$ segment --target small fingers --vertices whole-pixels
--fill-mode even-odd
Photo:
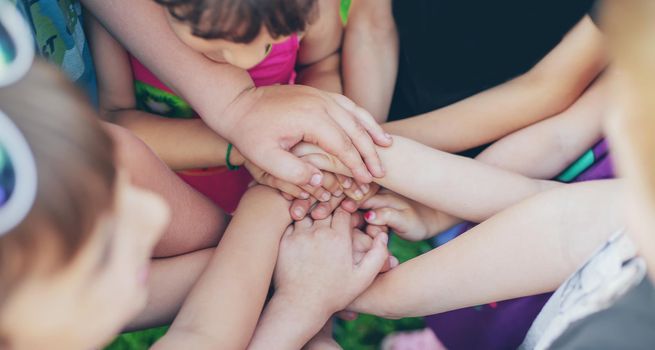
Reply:
[[[342,195],[343,194],[343,190],[335,174],[326,172],[324,174],[323,188],[334,196],[338,197]]]
[[[306,192],[310,193],[312,197],[321,202],[325,202],[329,201],[332,196],[330,192],[326,191],[323,187],[314,187],[307,185],[301,186],[301,188]]]
[[[307,217],[306,217],[301,220],[295,222],[294,225],[294,231],[299,230],[304,230],[309,228],[313,225],[313,221],[311,218]]]
[[[295,198],[302,199],[309,199],[310,195],[307,191],[304,190],[300,187],[288,182],[279,179],[273,178],[270,174],[265,177],[265,184],[271,187],[275,188],[279,190],[283,193],[285,193]]]
[[[355,229],[353,232],[353,244],[352,249],[356,252],[366,252],[372,248],[373,242],[373,238],[363,232],[359,230]]]
[[[348,189],[352,187],[353,182],[352,178],[344,175],[338,174],[336,174],[338,180],[340,184],[343,189]]]
[[[374,237],[375,237],[381,233],[389,234],[388,233],[388,226],[369,225],[368,224],[366,228],[366,232],[369,236]]]
[[[317,220],[326,218],[333,213],[334,210],[339,206],[341,202],[344,198],[343,196],[336,197],[332,196],[330,200],[327,202],[318,203],[311,211],[311,215],[313,219]]]
[[[290,212],[292,219],[298,221],[304,219],[307,214],[311,206],[316,201],[312,199],[305,199],[307,200],[299,199],[295,199],[292,203],[290,208]]]
[[[383,226],[383,225],[392,227],[397,228],[398,225],[403,222],[402,217],[402,212],[396,209],[387,207],[377,209],[368,211],[364,214],[364,218],[368,224]]]
[[[350,111],[369,134],[376,144],[384,147],[391,146],[393,140],[392,136],[385,132],[381,126],[369,112],[362,108],[356,105],[353,101],[342,95],[333,94],[334,100],[345,109]]]

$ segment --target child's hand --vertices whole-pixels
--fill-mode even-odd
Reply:
[[[318,185],[321,180],[318,170],[313,166],[303,162],[290,154],[287,149],[304,140],[316,143],[342,160],[362,183],[371,182],[372,176],[383,176],[384,172],[380,166],[375,145],[388,146],[392,144],[392,138],[385,134],[369,113],[342,95],[326,93],[314,88],[298,85],[285,85],[287,86],[262,87],[245,91],[229,105],[220,121],[220,125],[216,125],[221,134],[234,141],[235,145],[247,157],[278,177],[299,185],[306,183]]]
[[[366,229],[367,233],[373,237],[382,232],[386,232],[386,227],[391,228],[399,236],[404,239],[412,241],[420,241],[434,236],[444,229],[450,224],[454,224],[456,219],[416,202],[386,190],[381,190],[383,191],[361,203],[360,209],[372,209],[364,213],[364,219],[369,225]]]
[[[379,186],[374,183],[361,185],[354,183],[352,179],[346,178],[350,183],[348,188],[344,188],[343,195],[339,196],[333,196],[329,201],[316,204],[316,201],[312,198],[307,200],[303,199],[297,199],[293,201],[290,209],[291,215],[294,220],[302,220],[308,213],[315,220],[320,220],[325,218],[332,214],[335,209],[340,206],[349,212],[353,213],[358,209],[359,203],[369,198],[377,192]]]
[[[294,155],[315,166],[322,170],[338,173],[346,176],[350,176],[352,175],[349,169],[337,158],[316,145],[302,142],[296,145],[291,151]]]
[[[324,173],[322,186],[314,187],[307,185],[298,186],[292,183],[279,179],[268,173],[252,162],[246,160],[244,165],[257,183],[277,189],[291,197],[296,199],[309,200],[311,196],[317,201],[324,202],[329,201],[333,196],[337,197],[343,195],[343,190],[336,176],[331,173]]]
[[[343,309],[368,287],[380,271],[388,257],[386,246],[388,239],[386,234],[381,234],[374,239],[370,249],[361,259],[359,263],[354,263],[354,259],[351,224],[351,215],[341,209],[337,209],[332,217],[314,222],[310,219],[306,218],[287,229],[281,242],[279,255],[275,273],[276,297],[294,303],[296,307],[300,307],[315,311],[326,320],[332,314]]]

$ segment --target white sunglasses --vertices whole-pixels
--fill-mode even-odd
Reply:
[[[8,116],[3,113],[0,105],[0,236],[10,231],[24,219],[32,208],[37,193],[37,174],[35,160],[28,144],[20,131]],[[28,26],[14,5],[5,0],[0,0],[0,89],[17,81],[25,75],[30,68],[34,58],[34,46],[32,36]]]

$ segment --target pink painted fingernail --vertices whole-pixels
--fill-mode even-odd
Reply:
[[[371,211],[368,212],[364,214],[364,218],[368,221],[374,220],[376,217],[376,216],[375,212]]]
[[[310,194],[306,192],[301,192],[300,194],[300,198],[303,199],[308,199],[310,196]]]
[[[325,192],[321,195],[321,199],[324,203],[325,202],[329,201],[331,197],[330,193],[326,192]]]
[[[322,178],[322,174],[315,174],[311,177],[310,184],[315,187],[322,185],[321,184]]]
[[[343,187],[347,189],[348,189],[352,186],[352,182],[351,178],[347,178],[342,184]]]
[[[305,213],[303,209],[299,207],[298,207],[293,210],[295,211],[293,211],[297,218],[303,218]]]
[[[339,189],[333,193],[333,196],[338,197],[340,197],[343,193],[344,192],[340,189]]]
[[[361,190],[363,194],[367,194],[368,193],[370,189],[370,185],[368,184],[362,184],[360,187]]]
[[[394,268],[398,266],[399,264],[399,262],[397,258],[393,256],[390,256],[389,258],[389,262],[390,268]]]

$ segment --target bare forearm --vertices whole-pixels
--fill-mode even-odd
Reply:
[[[155,116],[148,113],[131,109],[133,110],[122,110],[106,113],[112,121],[130,130],[145,142],[171,169],[178,170],[222,166],[226,164],[225,157],[229,142],[220,136],[200,119],[174,119]]]
[[[500,211],[528,197],[558,184],[552,182],[532,179],[467,158],[436,150],[406,138],[395,136],[393,146],[377,149],[386,170],[386,176],[375,180],[380,185],[409,198],[428,206],[466,220],[477,222],[483,221]],[[343,167],[336,168],[328,164],[328,169],[349,175]]]
[[[510,133],[563,111],[574,102],[591,82],[605,68],[606,60],[602,36],[588,17],[584,18],[564,39],[560,44],[527,73],[508,82],[446,107],[412,118],[385,124],[385,131],[414,139],[429,146],[450,152],[458,152],[497,140]]]
[[[481,153],[476,159],[488,164],[533,178],[544,179],[550,179],[560,174],[563,170],[587,151],[602,137],[602,121],[604,113],[607,108],[605,89],[607,84],[602,80],[596,82],[569,108],[560,114],[516,132],[498,141]]]
[[[343,91],[340,72],[340,58],[338,53],[335,53],[330,56],[317,63],[299,69],[297,81],[300,84],[310,86],[325,91],[337,93],[341,94]]]
[[[214,341],[214,346],[219,344],[227,348],[245,348],[253,333],[270,284],[282,234],[291,221],[288,212],[288,203],[275,191],[269,188],[258,187],[250,189],[244,197],[205,271],[191,292],[169,332],[172,337],[178,332],[199,334],[203,337]],[[161,342],[161,348],[172,348],[166,346],[167,342],[165,337]]]
[[[356,103],[367,110],[381,123],[387,120],[397,74],[399,44],[394,20],[391,11],[391,0],[359,0],[352,3],[344,40],[343,53],[343,63],[344,93]]]
[[[304,307],[300,301],[287,301],[275,295],[267,306],[261,318],[255,334],[249,347],[248,350],[286,349],[293,350],[302,348],[315,334],[319,332],[329,317],[329,315],[324,315],[319,312],[311,311],[317,309],[310,306]]]
[[[352,310],[393,318],[428,315],[480,304],[551,291],[586,260],[595,249],[614,232],[621,228],[620,213],[617,197],[621,186],[618,180],[571,185],[541,194],[507,210],[443,246],[401,265],[378,278],[370,288],[353,303]]]

